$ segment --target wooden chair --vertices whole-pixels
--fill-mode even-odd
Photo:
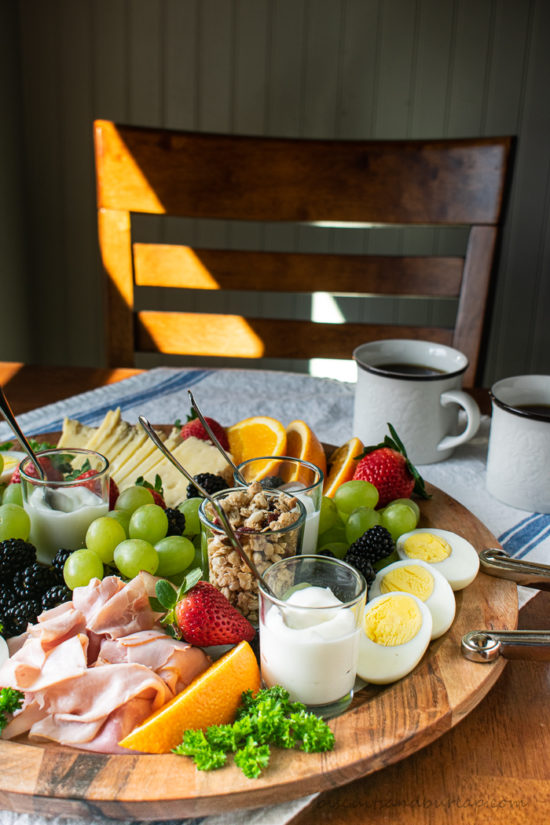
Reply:
[[[512,137],[450,140],[385,141],[284,139],[200,134],[124,126],[100,120],[94,124],[100,250],[108,284],[107,360],[110,366],[133,366],[136,352],[248,358],[348,358],[357,344],[379,338],[421,338],[451,345],[466,353],[471,363],[464,384],[472,386],[477,376],[490,281],[513,146]],[[247,221],[452,226],[470,227],[465,255],[439,257],[380,255],[290,253],[191,248],[187,245],[138,243],[133,236],[133,213]],[[206,290],[231,290],[358,295],[454,297],[459,303],[453,327],[350,323],[336,324],[215,314],[135,309],[135,290],[145,286]]]

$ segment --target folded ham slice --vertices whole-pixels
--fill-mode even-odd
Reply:
[[[159,615],[150,608],[149,597],[154,591],[155,579],[147,574],[141,574],[127,583],[115,576],[92,580],[88,586],[74,589],[72,601],[44,613],[14,642],[9,659],[0,667],[0,686],[15,688],[25,693],[25,702],[2,733],[3,738],[11,738],[28,731],[30,738],[46,739],[79,748],[108,753],[126,752],[116,744],[148,716],[171,699],[209,666],[210,661],[203,651],[167,636],[158,622]]]

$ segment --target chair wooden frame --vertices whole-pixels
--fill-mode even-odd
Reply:
[[[467,354],[470,364],[463,383],[471,387],[477,379],[490,283],[515,140],[510,137],[445,140],[388,141],[279,139],[190,133],[119,125],[99,119],[94,125],[99,244],[107,282],[107,365],[132,367],[136,351],[209,356],[216,355],[249,358],[348,358],[356,345],[379,338],[421,338],[454,346]],[[469,226],[465,257],[337,255],[194,249],[188,246],[136,243],[132,237],[132,213],[253,221],[313,223],[327,222],[394,225]],[[234,315],[134,310],[135,286],[286,292],[403,295],[459,298],[455,328],[349,323],[341,325],[285,319],[247,319]]]

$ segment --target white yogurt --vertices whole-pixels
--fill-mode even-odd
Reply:
[[[269,605],[260,624],[260,645],[262,678],[268,686],[279,684],[287,689],[293,701],[300,701],[309,706],[324,705],[345,697],[354,687],[359,646],[359,630],[356,625],[356,616],[351,608],[338,608],[343,603],[327,588],[310,586],[294,592],[287,601],[289,608],[282,609],[275,605]]]
[[[35,487],[28,500],[24,502],[24,506],[31,519],[30,542],[36,546],[38,560],[46,563],[50,563],[59,548],[75,550],[83,547],[87,529],[92,521],[108,512],[108,504],[84,485],[57,489]]]

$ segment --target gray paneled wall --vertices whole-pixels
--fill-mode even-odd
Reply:
[[[0,81],[0,102],[10,127],[1,137],[0,203],[10,216],[9,241],[4,246],[3,282],[10,283],[13,311],[0,330],[3,357],[54,363],[95,364],[103,362],[102,296],[95,223],[95,198],[91,127],[96,116],[137,124],[248,134],[357,138],[452,137],[515,133],[519,139],[514,182],[499,267],[485,381],[519,372],[550,372],[550,94],[550,3],[546,0],[17,0],[1,0],[3,26],[0,32],[3,60],[9,63]],[[184,233],[196,243],[214,246],[220,239],[243,248],[380,250],[367,231],[356,233],[300,227],[268,227],[201,224],[173,221],[160,237],[168,242]],[[375,313],[397,320],[405,320],[400,303],[385,301],[373,308],[338,301],[343,316],[370,318]],[[454,236],[425,234],[420,239],[404,233],[388,240],[413,249],[454,245]],[[308,316],[313,304],[308,297],[290,304],[278,295],[275,304],[283,314]],[[446,317],[449,306],[419,307],[414,311]],[[144,223],[139,230],[158,237],[157,226]],[[257,299],[240,295],[227,308],[236,312],[240,301]]]

